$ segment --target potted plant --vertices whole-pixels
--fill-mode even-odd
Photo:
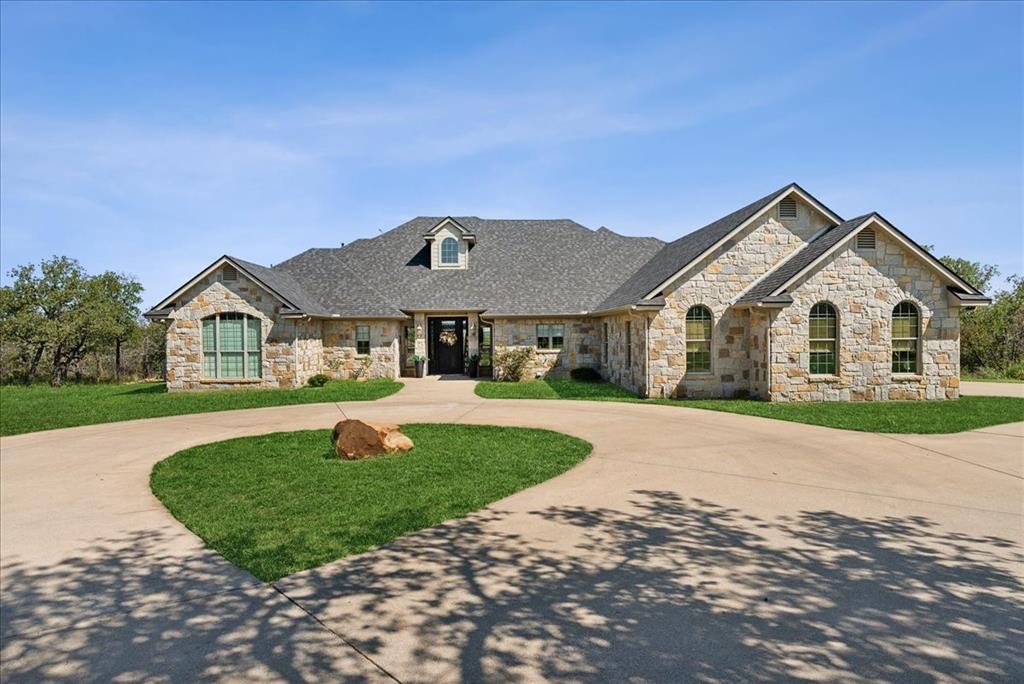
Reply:
[[[470,354],[468,361],[468,365],[469,377],[474,378],[478,377],[479,366],[480,356],[477,354]]]
[[[426,369],[425,364],[429,360],[427,356],[417,354],[412,356],[415,366],[416,378],[424,378]]]

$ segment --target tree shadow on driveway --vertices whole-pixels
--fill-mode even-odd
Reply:
[[[224,580],[224,561],[211,553],[184,564],[161,555],[162,538],[150,534],[97,542],[86,558],[72,558],[48,570],[31,570],[4,559],[4,681],[52,679],[99,680],[325,679],[372,680],[382,674],[345,643],[349,642],[401,681],[677,681],[861,680],[982,682],[1018,679],[1024,670],[1024,586],[1018,573],[1022,559],[1015,541],[954,533],[923,517],[860,518],[825,510],[768,520],[672,492],[636,491],[624,510],[557,505],[527,514],[489,510],[404,537],[380,549],[265,585]],[[517,514],[536,520],[529,538],[502,531]],[[332,631],[326,630],[303,611],[310,611]]]
[[[637,491],[629,511],[559,505],[533,514],[554,526],[571,526],[579,535],[569,550],[494,531],[504,513],[489,512],[409,536],[379,551],[280,581],[283,590],[404,681],[669,681],[848,680],[931,681],[944,678],[962,682],[1012,680],[1024,673],[1024,586],[1012,568],[1022,560],[1011,541],[950,533],[922,517],[861,519],[826,510],[767,522],[702,500],[685,500],[672,492]]]

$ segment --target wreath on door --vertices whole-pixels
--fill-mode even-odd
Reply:
[[[447,346],[452,347],[457,344],[458,338],[454,331],[442,331],[439,336],[439,341],[443,344]]]

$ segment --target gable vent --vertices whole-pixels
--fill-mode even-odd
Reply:
[[[222,270],[222,280],[226,282],[232,282],[238,280],[238,273],[237,269],[233,266],[229,265],[225,265]]]
[[[876,235],[874,229],[864,229],[857,234],[856,244],[857,249],[866,250],[873,250],[876,246]]]
[[[795,200],[791,198],[785,198],[779,202],[779,218],[784,219],[797,219],[797,204]]]

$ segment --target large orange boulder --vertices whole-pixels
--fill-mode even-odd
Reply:
[[[366,458],[382,454],[389,454],[407,451],[413,448],[413,442],[399,430],[398,425],[358,420],[343,420],[336,424],[331,435],[337,455],[341,458],[351,460]]]

